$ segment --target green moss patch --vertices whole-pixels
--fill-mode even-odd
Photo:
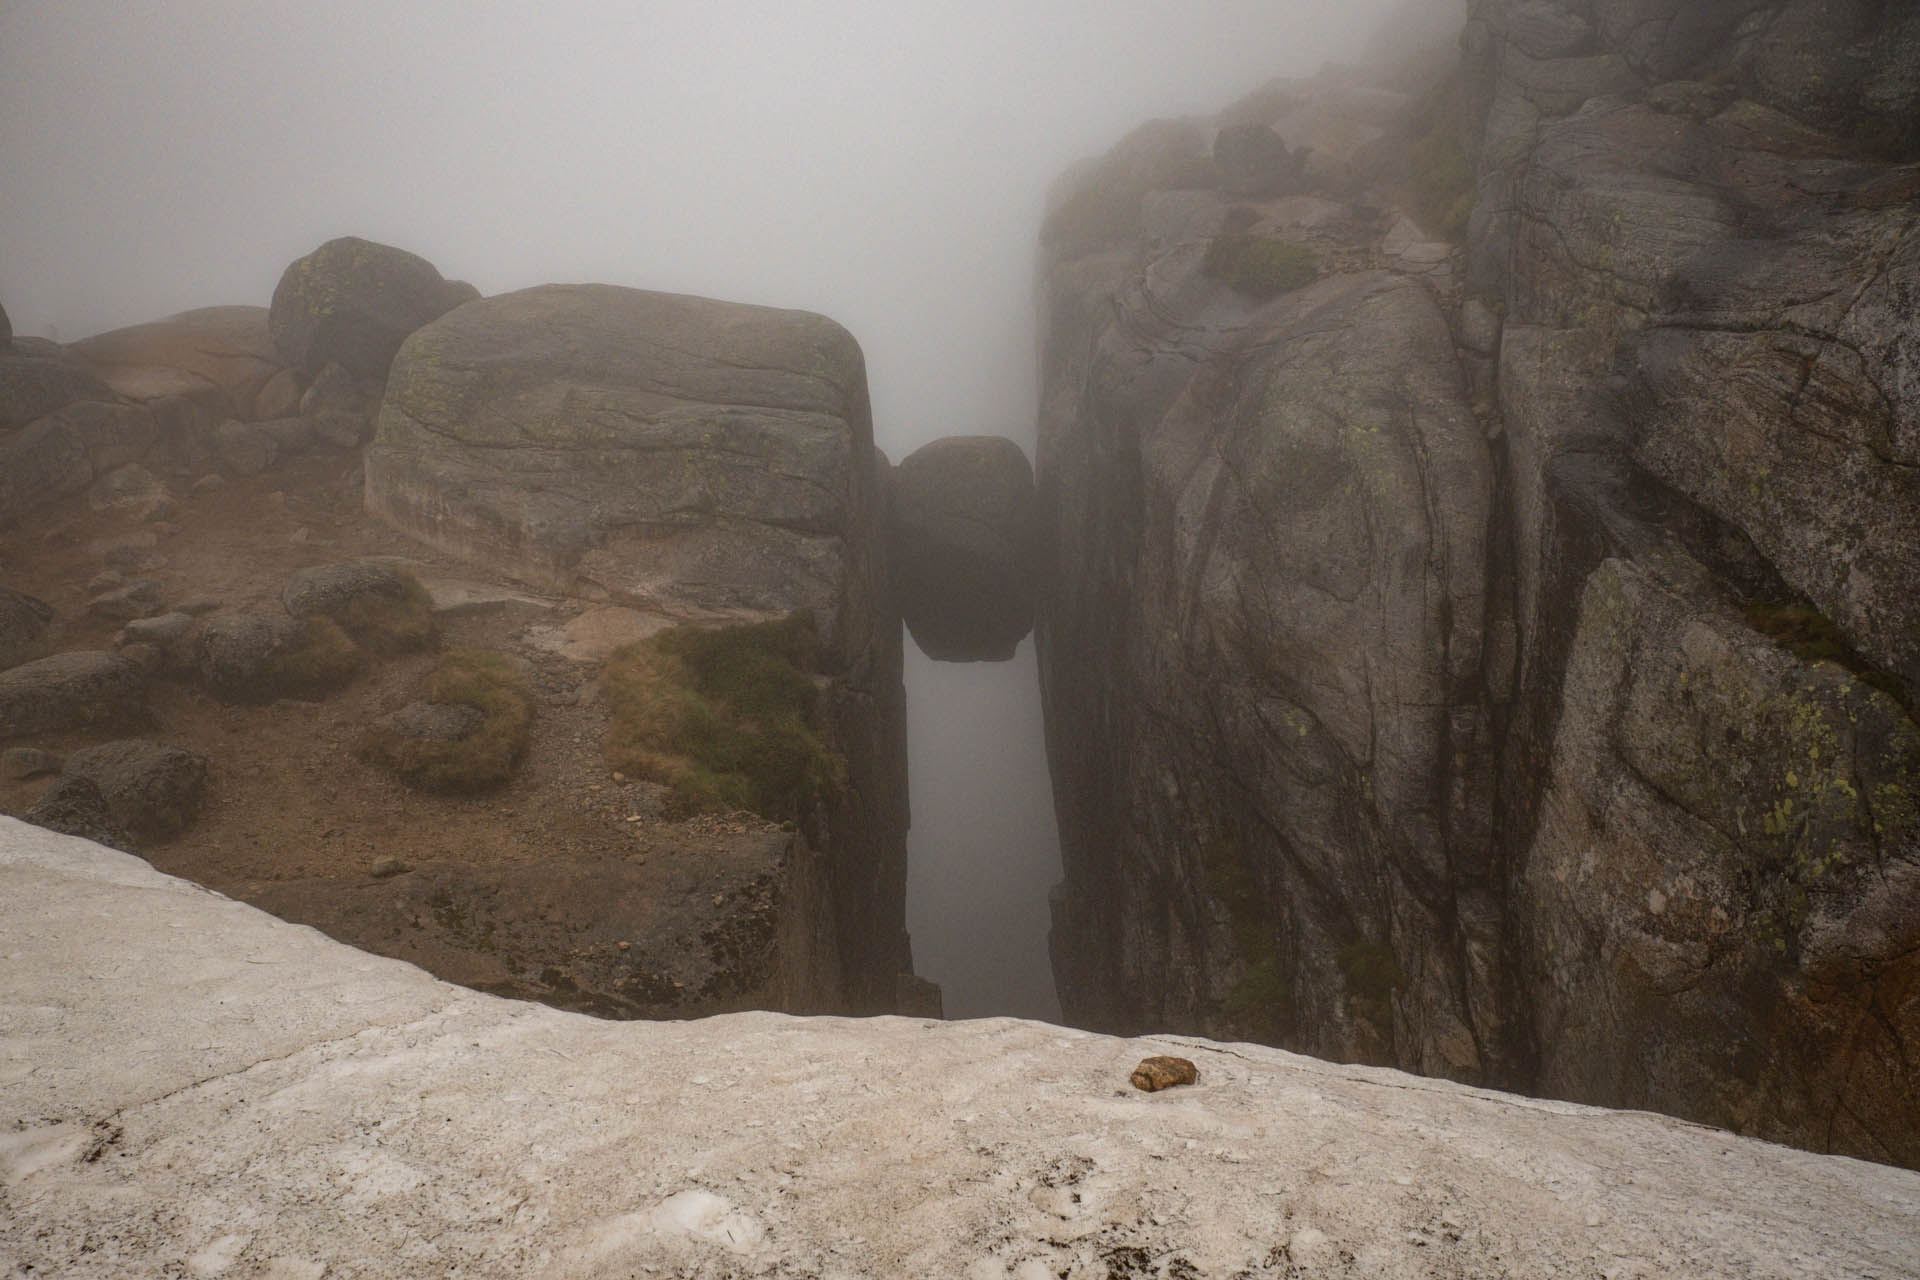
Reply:
[[[609,766],[670,787],[670,810],[680,814],[744,809],[777,821],[798,820],[844,782],[845,762],[824,743],[819,720],[819,691],[812,677],[817,644],[812,616],[802,611],[780,621],[718,628],[676,627],[614,653],[601,679],[614,717],[603,746]]]
[[[334,690],[351,681],[364,665],[364,654],[338,625],[324,617],[312,617],[300,622],[301,633],[296,643],[283,648],[268,658],[262,671],[263,683],[273,690],[296,696],[317,696]]]
[[[414,738],[383,724],[362,735],[355,752],[363,761],[388,767],[409,785],[435,792],[481,792],[506,783],[527,749],[533,706],[518,666],[504,653],[475,649],[451,650],[422,685],[421,697],[425,702],[469,705],[482,713],[482,722],[473,732],[454,740]]]
[[[389,655],[416,651],[432,645],[437,638],[430,593],[411,574],[398,573],[402,593],[396,597],[367,594],[356,596],[336,616],[339,623],[354,640],[375,653]]]
[[[1319,274],[1317,258],[1307,247],[1282,238],[1230,231],[1214,238],[1202,262],[1201,271],[1204,276],[1222,281],[1235,291],[1261,301],[1269,299],[1311,283]]]

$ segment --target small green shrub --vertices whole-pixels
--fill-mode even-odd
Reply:
[[[301,620],[298,642],[277,652],[267,660],[262,673],[264,683],[271,689],[296,696],[325,694],[350,682],[363,666],[364,654],[338,625],[323,616]]]
[[[658,782],[671,788],[670,810],[682,814],[743,808],[778,822],[802,818],[823,796],[843,785],[845,762],[824,744],[818,722],[819,691],[808,673],[814,667],[816,643],[812,616],[802,611],[780,621],[716,628],[678,627],[615,652],[601,678],[614,716],[603,746],[610,767]]]
[[[337,616],[337,621],[359,644],[378,654],[389,655],[415,651],[430,646],[437,638],[430,593],[411,574],[398,574],[403,592],[398,598],[367,594],[354,597]]]
[[[479,792],[507,782],[525,751],[530,735],[532,704],[523,678],[513,661],[502,653],[476,649],[460,649],[449,652],[422,685],[421,696],[426,702],[461,704],[480,710],[483,722],[470,735],[451,741],[414,738],[382,725],[363,734],[356,751],[361,760],[390,768],[408,785],[435,792]]]
[[[1239,293],[1264,301],[1311,283],[1319,275],[1316,257],[1310,249],[1282,238],[1230,232],[1214,237],[1202,262],[1201,273],[1207,277],[1220,280]]]

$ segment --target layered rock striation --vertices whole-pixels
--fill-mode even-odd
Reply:
[[[1212,122],[1156,123],[1068,182],[1047,225],[1045,383],[1038,470],[1050,573],[1037,633],[1067,879],[1055,897],[1054,960],[1068,1017],[1103,1030],[1187,1027],[1586,1101],[1658,1109],[1813,1147],[1920,1164],[1920,733],[1912,714],[1920,680],[1920,476],[1909,444],[1920,420],[1912,300],[1920,286],[1912,24],[1897,7],[1848,6],[1843,21],[1812,23],[1808,4],[1579,6],[1491,1],[1474,6],[1458,71],[1418,99],[1335,74],[1271,86]],[[1288,179],[1248,184],[1248,127],[1268,126],[1288,146]]]

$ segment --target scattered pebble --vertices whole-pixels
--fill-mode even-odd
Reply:
[[[370,874],[377,879],[386,879],[413,869],[400,858],[392,856],[384,856],[374,860],[370,867]]]

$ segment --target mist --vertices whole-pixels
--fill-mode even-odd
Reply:
[[[284,265],[330,238],[348,233],[410,249],[489,294],[552,281],[597,281],[822,311],[852,330],[866,353],[878,444],[895,460],[936,436],[993,432],[1034,446],[1034,250],[1048,185],[1065,168],[1153,116],[1212,113],[1267,79],[1357,57],[1393,0],[1033,0],[479,4],[471,0],[345,1],[324,6],[251,0],[63,0],[0,4],[0,294],[17,332],[66,340],[202,305],[267,302]],[[1058,865],[1030,640],[1012,664],[956,667],[908,656],[913,822],[908,916],[919,971],[946,987],[948,1014],[1058,1017],[1045,953],[1046,892]]]

